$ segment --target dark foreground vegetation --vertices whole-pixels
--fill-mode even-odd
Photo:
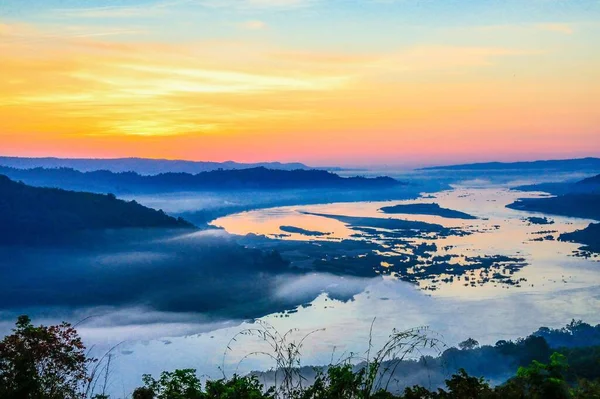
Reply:
[[[387,342],[376,352],[369,343],[369,349],[359,363],[351,361],[362,358],[351,356],[329,366],[315,369],[315,375],[310,382],[301,375],[300,360],[303,340],[292,342],[287,341],[288,334],[283,335],[259,323],[258,327],[240,333],[259,337],[271,346],[270,358],[277,364],[274,373],[279,377],[269,388],[265,387],[258,375],[238,376],[202,382],[192,368],[165,372],[159,376],[143,375],[141,386],[132,393],[132,399],[269,399],[282,398],[305,399],[339,399],[343,398],[372,399],[402,398],[407,399],[527,399],[569,399],[600,398],[600,325],[594,327],[581,322],[572,322],[564,328],[557,330],[542,328],[532,336],[514,341],[500,341],[494,346],[479,347],[478,342],[471,338],[459,344],[459,348],[446,349],[442,354],[443,344],[425,328],[400,332],[394,331]],[[90,358],[75,329],[66,323],[56,326],[34,326],[28,316],[20,316],[12,333],[0,341],[0,398],[19,399],[109,398],[106,391],[110,362],[108,354],[99,360]],[[447,377],[442,387],[413,386],[400,390],[394,388],[402,377],[397,375],[396,370],[404,365],[423,363],[448,356],[489,356],[489,352],[512,354],[518,360],[510,377],[493,386],[482,377],[471,375],[462,368]],[[414,354],[427,350],[442,353],[440,357],[422,356],[417,360],[407,360]],[[585,341],[586,347],[574,346]]]
[[[34,242],[38,239],[56,238],[61,235],[83,230],[117,229],[128,228],[193,228],[191,224],[181,218],[177,219],[167,215],[163,212],[145,207],[134,201],[123,201],[110,194],[106,195],[69,191],[57,189],[32,187],[22,183],[13,181],[0,174],[0,244],[9,243]]]

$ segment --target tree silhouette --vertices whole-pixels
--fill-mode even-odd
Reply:
[[[41,398],[48,399],[83,398],[85,385],[90,381],[87,372],[87,367],[94,360],[86,356],[85,347],[75,329],[68,323],[48,327],[44,326],[35,327],[28,316],[20,316],[11,335],[6,336],[0,343],[0,398]]]
[[[479,346],[479,342],[472,338],[468,338],[468,339],[458,344],[458,347],[462,350],[470,350],[474,349]]]

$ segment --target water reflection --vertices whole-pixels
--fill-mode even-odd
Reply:
[[[571,256],[578,245],[557,241],[559,234],[586,227],[590,220],[527,214],[504,207],[518,198],[542,196],[542,193],[523,193],[500,188],[457,188],[411,201],[396,201],[345,203],[278,208],[240,213],[215,220],[212,224],[222,227],[230,233],[251,237],[245,244],[278,249],[300,268],[311,268],[318,271],[366,276],[377,274],[390,276],[413,282],[436,295],[459,296],[493,296],[512,288],[527,292],[548,291],[569,287],[587,287],[600,284],[600,275],[595,268],[597,262]],[[382,213],[381,208],[410,203],[437,204],[443,208],[472,215],[477,219],[458,219],[432,215]],[[256,235],[265,237],[261,242]]]
[[[261,318],[283,332],[294,327],[300,337],[316,329],[325,329],[305,342],[303,365],[328,364],[334,351],[365,351],[368,346],[371,322],[377,318],[372,338],[374,347],[383,344],[392,328],[404,329],[425,325],[442,334],[444,342],[452,346],[470,336],[485,344],[526,335],[542,326],[561,327],[573,318],[595,324],[600,322],[600,273],[598,261],[572,256],[578,245],[555,241],[560,233],[585,227],[589,221],[573,218],[549,217],[553,224],[536,224],[526,217],[544,215],[526,214],[504,207],[518,198],[540,195],[533,193],[518,193],[503,189],[458,188],[415,201],[419,203],[436,203],[443,207],[471,214],[478,219],[449,219],[437,216],[385,214],[378,210],[383,207],[412,201],[369,202],[285,207],[242,213],[215,220],[213,224],[239,235],[244,245],[264,249],[276,249],[296,267],[305,272],[280,277],[276,294],[281,298],[293,298],[299,303],[306,302],[295,310],[275,313]],[[218,366],[228,375],[268,369],[274,365],[267,358],[251,357],[239,363],[247,353],[264,349],[259,342],[241,341],[223,359],[229,340],[238,332],[253,325],[249,321],[213,331],[217,326],[208,326],[204,333],[181,337],[175,329],[166,340],[126,342],[115,360],[115,386],[125,392],[140,383],[140,375],[178,368],[196,368],[199,374],[218,378],[222,376]],[[433,232],[410,234],[393,228],[367,227],[355,219],[340,220],[340,216],[356,218],[374,218],[422,222],[442,226]],[[106,330],[83,327],[84,337],[106,337]]]

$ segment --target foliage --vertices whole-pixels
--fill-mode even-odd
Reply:
[[[550,346],[558,348],[563,347],[574,347],[581,346],[582,342],[587,346],[593,346],[600,345],[600,325],[593,326],[580,320],[573,320],[561,329],[553,329],[546,327],[541,327],[532,335],[542,337],[547,341]],[[600,229],[598,229],[596,233],[596,240],[600,235]],[[600,228],[600,223],[597,227]]]
[[[160,378],[157,380],[150,375],[146,374],[143,377],[144,387],[136,389],[133,395],[135,399],[155,398],[158,399],[198,399],[202,398],[201,384],[196,374],[194,369],[185,369],[172,372],[162,372]]]
[[[240,377],[235,375],[229,380],[224,379],[213,381],[207,381],[205,391],[202,390],[201,383],[196,374],[196,370],[192,369],[184,369],[171,372],[163,372],[158,380],[149,375],[143,375],[144,386],[136,389],[133,394],[133,399],[268,399],[273,398],[273,389],[269,390],[265,392],[263,387],[255,377]]]
[[[90,381],[87,373],[88,367],[94,360],[86,356],[85,348],[75,329],[68,323],[48,327],[44,326],[34,327],[28,316],[20,316],[11,335],[6,336],[0,343],[0,398],[39,398],[52,399],[79,398],[84,397],[86,387]]]
[[[400,331],[394,329],[386,342],[377,352],[373,351],[371,339],[367,352],[361,356],[351,353],[331,365],[326,370],[318,369],[314,384],[304,387],[305,379],[301,372],[301,350],[307,338],[321,330],[309,332],[298,340],[294,340],[293,335],[299,330],[293,329],[282,334],[266,322],[258,321],[258,327],[244,330],[235,336],[230,342],[224,354],[223,364],[228,353],[232,351],[232,344],[245,335],[257,338],[267,345],[268,350],[251,352],[243,357],[242,361],[251,356],[263,355],[275,362],[275,392],[278,397],[307,399],[311,398],[370,398],[381,397],[389,388],[395,374],[396,368],[410,355],[423,349],[431,350],[439,354],[443,344],[428,328],[424,327]],[[359,362],[358,371],[352,365]]]
[[[517,372],[516,378],[509,381],[508,385],[516,385],[524,392],[526,397],[534,399],[556,399],[569,398],[569,388],[564,378],[564,374],[567,368],[567,363],[564,355],[557,353],[553,353],[550,358],[550,362],[545,364],[535,360],[527,367],[520,367]]]
[[[301,373],[301,350],[306,339],[318,330],[310,333],[298,340],[293,338],[294,329],[282,335],[267,323],[259,322],[257,328],[246,330],[233,339],[230,345],[242,336],[259,337],[272,352],[253,352],[243,357],[263,354],[275,361],[276,383],[267,390],[256,376],[239,376],[205,381],[204,386],[193,368],[164,372],[156,379],[149,375],[143,375],[143,385],[133,392],[132,399],[579,399],[600,399],[600,347],[563,348],[548,355],[549,348],[543,337],[530,337],[516,342],[500,341],[493,347],[479,347],[475,339],[468,339],[462,350],[451,348],[441,356],[464,356],[468,353],[490,354],[499,353],[514,355],[520,351],[526,352],[516,358],[520,362],[533,358],[530,362],[519,367],[515,375],[503,384],[493,387],[483,378],[469,373],[463,368],[446,380],[443,387],[435,390],[421,386],[410,387],[399,393],[390,383],[400,378],[396,372],[398,367],[408,365],[415,367],[433,357],[423,355],[419,361],[408,360],[410,355],[425,349],[439,351],[440,341],[425,328],[392,332],[387,342],[377,351],[373,350],[371,341],[365,354],[361,356],[351,353],[329,366],[317,369],[314,381],[310,384]],[[93,395],[100,363],[87,357],[82,342],[74,328],[68,324],[34,327],[27,316],[20,316],[13,332],[0,342],[0,399],[109,399],[102,388],[102,394]],[[571,330],[590,329],[575,322],[566,327]],[[104,386],[109,373],[110,354],[105,370]],[[233,349],[229,345],[223,357]]]
[[[462,350],[470,350],[474,349],[479,346],[479,342],[472,338],[468,338],[468,339],[458,344],[458,347]]]
[[[249,376],[241,377],[234,375],[230,380],[224,379],[213,381],[207,381],[206,386],[206,393],[204,398],[209,399],[215,398],[224,399],[269,399],[274,398],[274,388],[271,388],[265,392],[263,385],[258,380],[255,376]]]

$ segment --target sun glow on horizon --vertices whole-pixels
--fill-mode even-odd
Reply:
[[[208,2],[157,3],[151,7],[131,1],[121,6],[60,9],[51,0],[43,10],[11,13],[0,25],[0,152],[6,155],[134,156],[207,160],[235,159],[240,161],[293,160],[321,164],[429,162],[432,158],[446,160],[598,155],[600,145],[600,56],[593,38],[600,36],[600,24],[592,20],[600,14],[600,6],[585,14],[576,7],[564,15],[566,22],[554,21],[551,7],[532,21],[515,20],[499,24],[483,17],[481,22],[466,21],[458,27],[449,20],[426,21],[427,11],[408,4],[365,4],[369,12],[360,20],[361,9],[342,9],[299,0],[292,2],[235,2],[227,9]],[[323,6],[327,12],[314,14]],[[405,17],[403,11],[417,15]]]

